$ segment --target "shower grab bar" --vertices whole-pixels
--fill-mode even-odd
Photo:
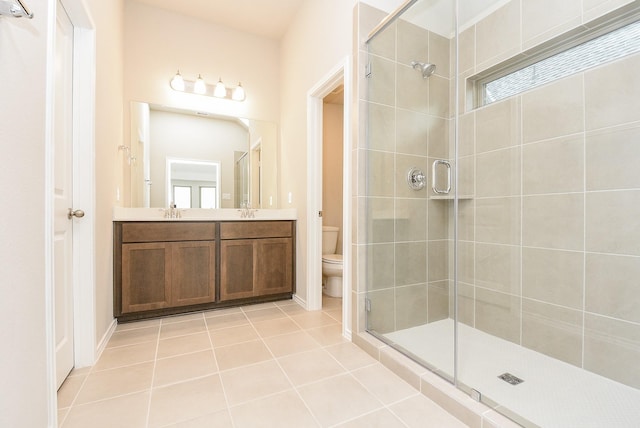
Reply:
[[[435,193],[440,194],[448,194],[451,189],[451,165],[449,161],[443,160],[435,160],[432,165],[432,189]],[[437,185],[436,173],[436,169],[438,165],[445,165],[447,169],[447,187],[444,189],[439,189]]]

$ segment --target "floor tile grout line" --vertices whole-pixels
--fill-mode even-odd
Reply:
[[[216,374],[218,377],[224,398],[225,402],[225,409],[228,415],[231,422],[232,428],[236,426],[233,416],[230,410],[229,401],[227,393],[221,373],[221,368],[218,359],[216,351],[209,331],[207,328],[207,335],[209,340],[211,352],[212,352],[216,364],[217,370]],[[205,318],[205,325],[206,323],[206,316]]]
[[[153,397],[153,393],[155,378],[155,374],[157,363],[157,358],[159,347],[160,341],[160,337],[162,329],[163,320],[161,320],[156,339],[156,347],[154,357],[152,372],[149,392],[149,396],[147,406],[147,412],[146,416],[145,427],[148,427],[150,422],[151,409]]]

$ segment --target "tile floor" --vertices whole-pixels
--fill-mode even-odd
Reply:
[[[317,427],[465,427],[462,423],[413,388],[359,348],[341,337],[341,299],[324,299],[322,311],[308,312],[291,300],[118,325],[96,366],[73,371],[58,392],[59,424],[60,428],[217,427],[249,428],[263,427],[294,428]]]

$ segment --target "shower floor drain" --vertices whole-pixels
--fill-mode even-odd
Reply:
[[[512,385],[517,385],[525,381],[509,373],[504,373],[500,375],[497,377]]]

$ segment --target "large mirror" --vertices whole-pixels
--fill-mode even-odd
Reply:
[[[128,164],[130,171],[130,198],[132,207],[166,207],[173,202],[180,208],[240,208],[246,204],[256,208],[278,208],[277,193],[277,124],[270,122],[213,115],[208,113],[175,109],[142,102],[131,102],[131,131]]]

